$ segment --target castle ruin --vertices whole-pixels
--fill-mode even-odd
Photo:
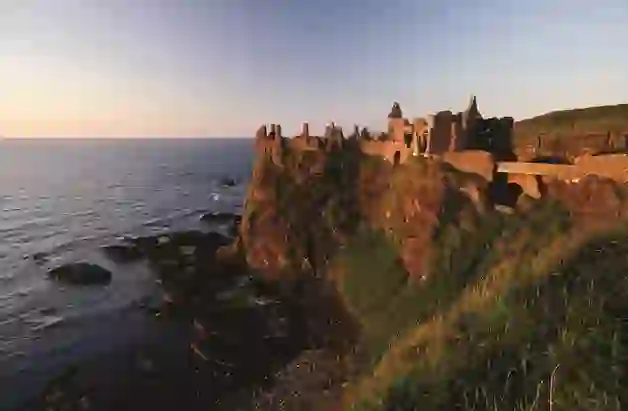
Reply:
[[[329,151],[352,148],[357,148],[364,154],[382,157],[395,165],[401,164],[413,157],[422,156],[439,159],[462,171],[478,174],[496,186],[515,184],[528,195],[537,198],[541,196],[541,188],[550,178],[566,181],[577,181],[584,176],[592,174],[628,184],[628,155],[622,154],[587,156],[580,158],[573,164],[548,164],[531,161],[520,161],[513,152],[512,141],[514,122],[513,117],[495,118],[484,118],[479,110],[476,97],[472,96],[466,109],[461,112],[444,111],[410,120],[404,117],[399,103],[394,103],[389,114],[387,131],[379,134],[374,134],[355,124],[353,133],[346,138],[341,128],[332,122],[327,125],[324,137],[310,135],[308,123],[304,123],[301,133],[293,138],[283,138],[281,126],[277,124],[270,124],[270,133],[266,125],[259,127],[256,136],[256,152],[268,157],[276,164],[282,166],[285,148],[295,151]]]
[[[372,136],[365,127],[360,130],[358,125],[354,125],[354,132],[346,139],[341,128],[334,123],[327,124],[323,137],[310,136],[309,125],[305,122],[300,134],[289,140],[290,147],[300,150],[310,150],[342,148],[347,140],[357,140],[361,151],[367,154],[383,157],[395,164],[404,163],[410,156],[442,156],[447,153],[471,150],[480,150],[491,153],[497,160],[512,160],[511,137],[514,122],[511,117],[484,119],[479,110],[476,97],[472,96],[466,109],[460,112],[443,111],[423,117],[418,117],[411,120],[404,117],[399,103],[394,103],[388,116],[387,131],[377,136]],[[275,158],[284,143],[280,125],[270,124],[270,134],[264,125],[257,132],[257,143],[260,149]]]

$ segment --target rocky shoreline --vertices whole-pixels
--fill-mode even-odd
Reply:
[[[230,238],[219,233],[191,230],[144,237],[122,238],[117,243],[104,246],[102,252],[117,263],[147,260],[164,290],[164,298],[158,306],[142,307],[157,320],[176,323],[185,327],[186,352],[178,352],[170,358],[162,353],[152,355],[150,349],[138,347],[114,354],[109,361],[119,362],[121,369],[116,372],[121,380],[114,387],[85,382],[99,380],[99,368],[90,363],[78,364],[53,380],[37,398],[20,409],[39,410],[172,409],[173,402],[188,409],[205,409],[209,406],[225,409],[254,409],[263,404],[264,409],[281,409],[284,398],[293,392],[285,387],[304,370],[309,357],[325,357],[330,369],[311,370],[311,379],[325,389],[329,375],[337,374],[341,367],[333,361],[341,357],[331,352],[342,349],[314,339],[315,328],[330,321],[321,318],[320,325],[311,325],[312,319],[303,291],[307,288],[309,296],[317,285],[311,280],[275,283],[265,281],[251,273],[240,250],[238,237]],[[237,215],[211,213],[202,217],[205,222],[228,224],[230,233],[236,234],[240,219]],[[290,371],[290,363],[297,372]],[[310,398],[307,403],[317,404]]]

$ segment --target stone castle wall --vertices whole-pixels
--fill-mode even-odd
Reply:
[[[404,117],[399,103],[395,102],[388,117],[388,131],[377,140],[372,139],[364,128],[361,134],[357,125],[351,138],[346,140],[341,128],[332,123],[327,126],[324,137],[309,136],[309,124],[304,123],[301,133],[293,138],[284,138],[280,124],[271,124],[269,128],[263,126],[256,132],[256,153],[270,157],[277,165],[282,165],[285,150],[294,151],[328,151],[346,148],[350,140],[352,146],[358,145],[364,154],[382,157],[394,164],[402,164],[415,155],[434,156],[460,170],[481,175],[488,181],[492,181],[497,173],[509,174],[513,183],[522,183],[524,188],[533,186],[532,180],[537,181],[536,177],[531,179],[525,176],[539,176],[543,179],[573,180],[588,174],[593,174],[628,183],[628,156],[614,155],[583,156],[577,159],[577,165],[531,162],[521,162],[521,160],[536,160],[545,147],[538,145],[513,151],[512,138],[515,120],[511,117],[497,118],[483,118],[478,109],[476,99],[473,95],[468,106],[463,112],[442,111],[424,118],[415,118],[411,121]],[[600,146],[598,152],[615,148],[626,148],[627,142],[619,136],[602,136],[596,135],[574,140],[571,145],[579,149],[580,145],[591,146],[593,141]],[[539,195],[535,190],[530,189],[530,194]]]
[[[496,162],[492,154],[488,152],[479,150],[465,150],[467,151],[449,152],[442,154],[442,160],[457,169],[466,172],[478,174],[485,178],[489,182],[493,180],[494,173],[496,172]]]
[[[403,142],[387,141],[362,141],[360,144],[360,149],[364,154],[382,157],[394,164],[397,162],[400,163],[406,162],[412,154],[412,150],[406,146]],[[395,158],[396,154],[398,156],[397,161]]]

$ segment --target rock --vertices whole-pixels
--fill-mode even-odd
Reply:
[[[107,257],[116,262],[123,263],[129,263],[141,259],[144,255],[138,246],[134,244],[117,244],[113,245],[102,246],[102,250]]]
[[[227,177],[223,177],[220,181],[221,186],[225,188],[237,186],[237,181],[236,183],[235,179]]]
[[[239,218],[241,219],[241,216],[233,213],[225,212],[210,212],[201,216],[200,220],[204,222],[211,223],[215,223],[219,224],[232,222]]]
[[[157,238],[157,241],[158,245],[164,245],[170,243],[170,237],[166,236],[161,236]]]
[[[196,246],[197,248],[208,249],[216,249],[221,246],[229,244],[232,240],[216,232],[209,232],[207,233],[195,230],[191,230],[189,231],[181,231],[170,234],[169,236],[173,245],[178,247],[185,246]]]
[[[499,212],[503,214],[511,215],[515,213],[515,209],[506,205],[501,205],[499,204],[495,206],[495,209]]]
[[[242,217],[237,215],[228,231],[228,234],[233,237],[237,237],[239,233],[239,229],[241,224],[242,218]]]
[[[28,260],[29,259],[39,264],[45,262],[48,257],[48,253],[42,252],[37,252],[31,255],[26,255],[25,254],[24,259]]]
[[[84,262],[80,262],[78,263],[72,263],[60,266],[52,269],[48,272],[48,276],[52,279],[62,282],[75,285],[102,285],[110,283],[112,275],[110,271],[98,265]]]
[[[234,237],[238,235],[239,231],[239,227],[242,220],[242,216],[238,214],[231,213],[225,212],[210,212],[212,213],[207,213],[201,216],[201,221],[208,223],[215,224],[224,224],[231,223],[227,231],[229,236]]]
[[[159,245],[159,237],[155,236],[147,236],[143,237],[136,237],[126,238],[125,241],[130,243],[138,247],[138,249],[145,253],[153,249]]]
[[[44,307],[39,310],[39,312],[40,314],[45,315],[53,315],[57,313],[59,311],[54,307]]]
[[[185,256],[193,256],[196,251],[196,246],[191,245],[187,245],[185,246],[181,246],[180,249],[181,254]]]

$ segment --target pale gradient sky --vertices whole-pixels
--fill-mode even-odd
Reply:
[[[556,109],[628,102],[628,1],[622,0],[333,0],[0,0],[0,136],[251,136],[260,123],[280,122],[287,134],[295,134],[304,120],[318,133],[330,119],[348,128],[355,122],[381,129],[392,102],[397,99],[408,117],[444,109],[463,110],[471,92],[477,94],[481,111],[486,115],[525,117]]]

